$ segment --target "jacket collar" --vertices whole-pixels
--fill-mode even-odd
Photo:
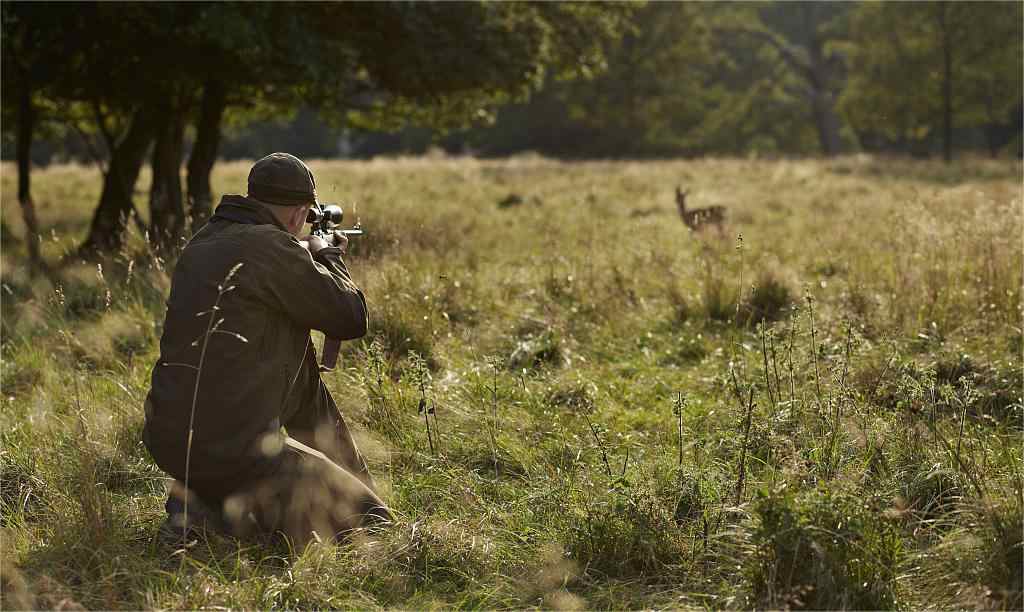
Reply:
[[[271,224],[286,232],[287,230],[284,225],[279,222],[273,214],[262,205],[248,197],[240,195],[225,195],[217,207],[210,222],[228,221],[238,223],[258,225]]]

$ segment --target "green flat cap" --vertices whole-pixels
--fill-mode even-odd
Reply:
[[[267,203],[284,206],[297,206],[316,203],[316,194],[315,181],[312,173],[306,164],[296,157],[287,153],[275,152],[257,161],[252,167],[248,176],[248,196]]]

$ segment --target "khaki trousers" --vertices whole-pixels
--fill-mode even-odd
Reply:
[[[243,538],[256,533],[281,532],[299,549],[312,540],[328,541],[340,538],[359,528],[378,525],[390,521],[391,515],[385,504],[372,489],[368,472],[350,470],[337,464],[321,452],[287,436],[276,471],[254,485],[233,494],[223,501],[223,514],[231,532]]]
[[[390,511],[374,490],[374,483],[364,459],[326,386],[320,380],[318,392],[283,422],[288,433],[281,448],[269,460],[268,468],[239,488],[227,483],[218,483],[212,488],[199,483],[193,488],[209,506],[222,506],[221,518],[227,531],[240,537],[264,533],[284,533],[297,549],[314,539],[323,541],[334,540],[362,527],[379,525],[391,520]]]

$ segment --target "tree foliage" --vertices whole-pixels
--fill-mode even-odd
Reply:
[[[913,3],[866,3],[859,5],[852,19],[850,54],[850,83],[842,102],[843,111],[857,130],[876,133],[893,140],[924,140],[935,134],[941,135],[947,160],[952,152],[953,129],[1001,122],[1021,103],[1024,44],[1022,4],[1017,2],[917,2]]]
[[[494,130],[472,132],[467,139],[473,149],[489,153],[504,153],[520,148],[531,148],[562,155],[635,156],[783,151],[832,154],[840,151],[840,120],[834,104],[844,82],[843,59],[835,44],[844,34],[842,17],[849,11],[842,5],[812,2],[783,6],[772,3],[652,3],[636,11],[631,30],[610,46],[607,71],[593,77],[566,82],[550,79],[545,91],[525,105],[503,108]]]
[[[407,2],[353,3],[198,3],[54,4],[5,3],[2,8],[5,40],[5,70],[17,58],[29,58],[40,74],[17,66],[4,98],[4,113],[19,122],[27,114],[15,112],[14,101],[23,91],[68,107],[87,108],[109,156],[103,192],[84,251],[117,249],[127,218],[135,213],[131,194],[143,160],[152,147],[153,182],[150,195],[150,236],[160,245],[171,246],[188,225],[187,211],[199,222],[210,212],[209,174],[215,159],[225,113],[232,106],[276,115],[303,106],[357,126],[391,129],[414,122],[447,127],[489,119],[498,104],[525,98],[542,85],[547,74],[589,74],[603,69],[604,45],[616,36],[634,8],[630,5],[597,3],[507,3],[473,2],[454,4]],[[180,175],[187,125],[196,125],[196,142],[188,163],[188,199],[192,206],[186,206]],[[61,49],[62,55],[50,57],[51,49]]]

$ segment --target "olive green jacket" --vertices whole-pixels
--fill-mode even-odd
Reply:
[[[174,477],[184,481],[190,419],[195,406],[188,476],[195,487],[223,490],[225,482],[241,485],[267,471],[282,442],[279,426],[307,402],[333,402],[321,382],[309,331],[314,328],[340,340],[359,338],[367,332],[367,312],[363,294],[353,283],[337,247],[326,247],[312,256],[264,207],[242,196],[224,196],[211,221],[192,237],[176,263],[160,347],[161,354],[152,372],[151,389],[146,401],[145,444],[159,466]],[[229,282],[222,285],[230,270],[240,265]],[[216,330],[207,334],[212,315]],[[226,290],[217,300],[220,286]]]

